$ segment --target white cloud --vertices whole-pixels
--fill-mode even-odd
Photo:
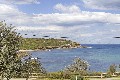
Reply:
[[[82,11],[84,12],[73,14],[75,13],[71,14],[65,13],[59,14],[61,13],[46,14],[37,14],[33,16],[35,17],[33,17],[35,21],[36,24],[46,24],[51,25],[66,26],[74,26],[81,25],[96,24],[104,24],[111,23],[116,24],[120,23],[120,14],[114,14],[102,12],[90,12]]]
[[[43,27],[39,26],[40,27],[36,26],[31,27],[33,26],[23,26],[15,27],[15,29],[17,29],[19,31],[29,31],[27,30],[32,31],[38,31],[42,30],[47,31],[60,31],[64,29],[64,28],[57,26],[51,25],[53,26],[44,26],[46,27],[41,26]]]
[[[19,30],[16,30],[22,33],[28,33],[33,34],[29,32],[31,31],[39,35],[38,33],[42,32],[44,34],[50,34],[54,36],[67,36],[71,38],[72,39],[76,39],[81,38],[86,40],[86,42],[83,39],[84,43],[87,43],[88,41],[87,40],[92,39],[90,40],[94,39],[94,40],[99,38],[103,39],[108,37],[109,34],[109,37],[115,36],[120,33],[120,29],[118,24],[120,24],[120,14],[116,14],[101,12],[92,12],[82,11],[75,13],[73,13],[68,10],[68,13],[67,11],[59,13],[45,14],[35,14],[31,15],[21,12],[16,6],[10,5],[0,4],[0,11],[1,9],[0,16],[0,20],[6,20],[7,23],[11,24],[11,23],[17,26],[17,27],[15,28]],[[89,36],[89,39],[88,38]]]
[[[39,4],[41,3],[37,0],[2,0],[0,1],[1,3],[12,4]]]
[[[80,26],[87,25],[85,26],[92,24],[109,24],[107,23],[114,24],[120,24],[120,14],[116,14],[101,12],[92,12],[82,11],[78,13],[60,13],[44,14],[37,14],[29,15],[18,10],[16,6],[10,5],[0,4],[0,8],[1,12],[0,13],[0,17],[6,20],[10,23],[10,22],[16,25],[16,24],[21,26],[25,25],[26,27],[26,25],[30,26],[28,25],[35,26],[46,26],[51,25],[49,26],[53,25],[66,27],[67,25],[67,27],[74,26]]]
[[[103,0],[82,0],[87,8],[97,9],[106,10],[115,10],[113,9],[117,10],[120,10],[120,0],[111,0],[107,1]]]
[[[0,19],[1,21],[5,20],[9,23],[11,24],[11,23],[17,26],[21,25],[25,25],[29,23],[31,25],[30,21],[31,23],[32,21],[32,17],[29,15],[20,11],[19,10],[16,6],[10,5],[6,4],[8,5],[4,4],[0,4],[0,11],[1,9],[0,14]]]
[[[56,4],[54,7],[54,9],[58,10],[59,12],[68,13],[77,13],[81,11],[79,7],[75,5],[67,6],[62,5],[64,4]]]
[[[90,37],[95,36],[93,34],[89,33],[85,34],[80,34],[81,37]]]
[[[15,9],[15,6],[3,4],[0,4],[0,14],[3,15],[9,15],[13,14],[14,11],[14,15],[17,15],[19,13],[17,12],[21,13],[19,11],[16,7]]]

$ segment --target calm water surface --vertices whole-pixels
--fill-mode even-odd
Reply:
[[[48,71],[58,71],[64,69],[65,67],[66,66],[72,63],[72,60],[76,57],[80,57],[82,59],[87,60],[90,65],[90,70],[93,71],[100,71],[105,72],[111,64],[116,64],[116,65],[120,64],[120,44],[84,44],[82,45],[93,47],[91,48],[85,48],[69,49],[54,50],[48,51],[36,51],[32,52],[32,56],[34,57],[38,57],[41,58],[41,61],[43,65],[46,69]]]

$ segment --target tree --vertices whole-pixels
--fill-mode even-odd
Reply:
[[[26,59],[25,60],[25,61],[23,65],[23,72],[26,73],[27,73],[26,80],[28,80],[28,79],[32,72],[33,73],[40,73],[45,74],[46,72],[45,68],[43,68],[41,63],[39,59],[40,58],[33,58],[30,56]]]
[[[108,70],[111,75],[115,73],[116,72],[116,68],[115,64],[111,64],[113,65],[110,65],[109,70]]]
[[[83,60],[79,58],[76,58],[74,59],[72,64],[65,68],[65,71],[76,73],[80,73],[86,71],[87,70],[89,65],[88,62]]]
[[[7,26],[5,22],[1,21],[3,22],[0,22],[0,66],[1,80],[4,80],[2,79],[7,78],[7,80],[9,80],[14,74],[18,74],[19,71],[21,67],[21,60],[18,58],[17,53],[19,51],[19,47],[21,43],[21,36],[15,32],[16,31],[12,28],[15,28],[11,26],[13,25]]]

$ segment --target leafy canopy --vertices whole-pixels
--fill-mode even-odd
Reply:
[[[18,58],[17,53],[19,51],[19,47],[21,43],[21,36],[15,32],[16,31],[12,28],[15,28],[11,26],[13,25],[7,26],[5,22],[0,22],[0,71],[2,78],[5,78],[6,76],[7,80],[8,80],[14,75],[12,74],[17,74],[19,72],[21,64],[21,60]]]

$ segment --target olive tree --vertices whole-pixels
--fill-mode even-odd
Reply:
[[[86,72],[89,66],[88,62],[79,58],[80,57],[78,57],[74,59],[72,64],[66,67],[65,70],[65,71],[75,73],[79,73],[80,75],[82,71],[82,74],[85,70]]]
[[[21,36],[15,32],[15,31],[12,26],[13,25],[6,25],[6,23],[2,21],[1,23],[0,21],[0,68],[1,80],[4,80],[2,79],[7,78],[7,80],[9,80],[15,73],[15,75],[19,73],[20,71],[19,72],[21,65],[21,60],[18,58],[17,53],[19,50],[19,49],[21,42]]]
[[[40,58],[32,58],[31,56],[27,56],[29,57],[25,59],[23,65],[22,70],[23,68],[23,73],[24,73],[28,74],[26,76],[26,80],[28,80],[29,76],[31,76],[32,73],[37,73],[35,74],[39,73],[46,74],[46,72],[45,68],[43,68],[41,63],[39,59]]]

